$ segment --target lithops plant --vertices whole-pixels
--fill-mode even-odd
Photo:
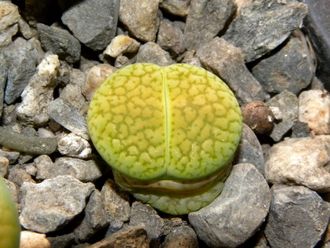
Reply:
[[[134,64],[119,70],[112,74],[98,89],[95,93],[90,104],[87,120],[90,136],[96,148],[105,161],[112,167],[116,182],[123,188],[133,193],[136,198],[164,212],[172,214],[183,214],[200,209],[214,200],[221,192],[224,181],[231,169],[231,163],[240,139],[242,127],[242,119],[240,109],[235,97],[226,84],[213,74],[201,68],[185,64],[176,64],[166,67],[162,67],[152,64]]]
[[[19,248],[20,232],[20,227],[18,219],[18,216],[15,204],[12,199],[3,178],[0,176],[0,247],[9,248]]]

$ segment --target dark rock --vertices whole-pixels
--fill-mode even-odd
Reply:
[[[320,0],[316,1],[312,0],[301,0],[308,5],[309,11],[307,16],[304,21],[305,26],[309,36],[310,37],[317,56],[318,62],[317,74],[323,83],[327,90],[330,90],[330,72],[329,68],[330,58],[330,13],[329,4],[328,0]]]
[[[88,183],[83,183],[70,176],[59,176],[55,178],[42,181],[44,182],[38,184],[28,183],[23,183],[21,189],[22,199],[21,197],[22,210],[20,216],[20,222],[23,227],[29,230],[36,231],[42,233],[46,233],[58,230],[69,222],[80,213],[82,212],[86,204],[86,200],[95,188],[94,184]]]
[[[161,0],[160,7],[162,8],[166,11],[174,15],[178,16],[182,16],[182,17],[187,15],[189,10],[189,7],[191,0],[163,0],[162,2]]]
[[[276,121],[274,123],[274,127],[270,135],[271,138],[275,141],[279,141],[292,127],[298,118],[298,99],[296,95],[286,90],[270,99],[267,103],[273,113],[274,117]]]
[[[307,123],[297,120],[292,127],[292,133],[291,137],[294,138],[308,137],[310,134],[310,130]]]
[[[159,21],[158,12],[159,0],[152,0],[154,1],[144,0],[135,1],[127,0],[120,0],[120,10],[119,19],[135,37],[143,41],[154,41],[156,37],[157,29],[158,31]]]
[[[69,233],[67,234],[60,235],[54,236],[47,236],[47,238],[50,242],[51,243],[51,247],[72,247],[73,244],[75,244],[75,237],[74,233]]]
[[[260,84],[249,71],[245,65],[243,54],[240,49],[235,47],[223,39],[217,37],[201,46],[197,51],[197,56],[200,60],[203,66],[212,71],[225,81],[234,92],[240,102],[243,103],[251,102],[253,100],[262,100],[268,97]]]
[[[80,57],[81,47],[79,41],[66,30],[56,27],[52,27],[39,23],[37,26],[41,43],[44,49],[58,55],[60,59],[67,61],[69,63],[75,63],[79,61]]]
[[[74,5],[64,12],[61,19],[64,24],[70,29],[75,37],[88,47],[94,50],[102,50],[110,43],[111,39],[115,36],[117,25],[119,10],[119,0],[84,0],[86,1],[81,1]]]
[[[289,247],[308,247],[313,248],[320,240],[327,227],[328,222],[330,215],[330,209],[328,204],[324,202],[320,196],[315,192],[307,188],[300,186],[280,186],[282,185],[272,187],[272,201],[270,209],[268,221],[265,230],[266,237],[271,246],[275,248]]]
[[[238,164],[234,166],[232,171],[225,183],[224,189],[219,197],[209,205],[196,212],[190,213],[188,216],[190,222],[200,239],[208,245],[212,247],[236,247],[244,242],[253,235],[264,221],[267,215],[271,199],[270,191],[267,182],[254,166],[250,164]]]
[[[153,42],[148,42],[143,45],[140,48],[137,55],[137,62],[140,63],[152,63],[163,66],[169,65],[175,63],[170,56],[169,53],[164,50],[157,44]]]
[[[308,10],[306,5],[293,0],[286,1],[268,0],[257,0],[241,8],[239,13],[232,23],[230,25],[223,38],[227,40],[236,46],[242,48],[247,62],[252,61],[262,56],[275,48],[283,42],[290,34],[294,30],[300,27],[302,24],[303,19],[306,15]]]
[[[253,74],[263,86],[266,91],[270,93],[279,93],[285,90],[287,90],[296,94],[309,85],[314,77],[315,69],[315,62],[308,42],[301,31],[295,31],[285,45],[276,53],[260,61],[257,65],[253,67],[252,72]]]
[[[197,49],[200,45],[210,41],[221,31],[223,30],[229,19],[234,13],[236,9],[235,4],[233,0],[215,0],[211,1],[207,0],[192,0],[190,4],[189,12],[186,20],[186,24],[184,32],[184,44],[187,49]]]
[[[166,237],[163,243],[162,244],[162,248],[199,248],[197,236],[193,229],[191,227],[184,225],[181,226],[173,228],[169,234]]]

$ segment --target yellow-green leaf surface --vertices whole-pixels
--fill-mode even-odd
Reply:
[[[18,219],[18,216],[15,203],[13,201],[5,183],[2,177],[0,177],[0,248],[19,248],[20,231],[20,227]]]

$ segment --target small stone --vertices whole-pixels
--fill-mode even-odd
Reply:
[[[249,62],[261,57],[278,46],[290,35],[292,31],[302,26],[302,22],[308,11],[307,6],[294,0],[287,1],[269,0],[257,0],[240,8],[240,12],[229,26],[223,38],[236,46],[241,48],[245,55],[245,60]]]
[[[45,234],[35,233],[37,232],[25,231],[21,231],[20,236],[20,248],[51,248],[51,245]]]
[[[32,39],[30,38],[37,36],[37,32],[36,30],[31,28],[27,22],[21,17],[20,17],[18,22],[19,30],[23,37],[28,40],[28,39]]]
[[[135,37],[143,41],[155,41],[156,35],[158,29],[159,21],[158,12],[159,0],[152,0],[154,1],[144,0],[133,1],[129,0],[120,0],[120,8],[119,19]]]
[[[162,245],[163,248],[199,248],[197,236],[193,229],[191,227],[184,225],[183,225],[173,229],[166,237]]]
[[[123,229],[102,240],[89,246],[89,248],[103,248],[107,247],[116,248],[128,247],[137,248],[149,248],[149,242],[146,231],[141,227],[129,227],[125,229]]]
[[[0,150],[0,156],[3,157],[7,158],[9,160],[9,164],[15,164],[17,161],[20,155],[20,153],[19,152],[11,151],[9,149],[9,151],[1,149]]]
[[[16,165],[12,167],[10,167],[8,176],[8,180],[9,180],[14,183],[20,187],[23,183],[27,182],[31,183],[35,183],[34,179],[32,179],[31,175],[27,173],[27,171],[22,168],[22,165]]]
[[[202,67],[200,60],[196,55],[196,52],[193,50],[191,50],[186,52],[185,51],[184,56],[182,62],[183,63],[185,63],[193,65],[198,67]]]
[[[231,17],[232,17],[236,10],[234,0],[215,0],[211,1],[207,0],[191,0],[189,11],[186,21],[186,24],[184,32],[184,44],[187,49],[197,49],[201,45],[210,41],[221,31],[223,30]]]
[[[4,177],[6,174],[7,176],[9,164],[9,160],[5,157],[0,156],[0,176]]]
[[[66,30],[56,27],[51,27],[40,23],[37,24],[37,28],[42,46],[46,51],[51,52],[58,55],[60,59],[72,64],[78,62],[80,58],[81,48],[79,41]]]
[[[314,134],[330,134],[330,96],[329,92],[320,90],[308,90],[303,92],[299,96],[299,121],[303,122],[308,124],[308,126]]]
[[[295,94],[299,93],[303,89],[307,87],[311,82],[314,76],[316,67],[312,53],[310,50],[310,45],[301,31],[294,31],[290,38],[280,50],[274,54],[268,57],[263,59],[253,67],[252,72],[253,74],[263,86],[266,91],[270,93],[279,93],[285,90],[287,90]]]
[[[265,228],[265,233],[270,246],[275,248],[286,247],[307,247],[311,248],[316,247],[326,229],[330,215],[330,209],[328,204],[315,192],[307,188],[300,186],[286,186],[280,185],[272,187],[272,201],[267,224]]]
[[[12,39],[12,37],[16,34],[18,30],[18,25],[17,25],[19,18],[20,20],[20,15],[17,6],[9,2],[4,1],[0,1],[0,47],[3,47],[11,43]]]
[[[270,135],[271,138],[275,141],[279,141],[292,127],[298,118],[298,99],[296,95],[286,90],[270,99],[267,104],[273,113],[274,117],[277,121],[274,122],[274,127]]]
[[[22,102],[18,106],[16,110],[17,111],[17,115],[20,119],[29,124],[39,125],[43,125],[49,120],[49,116],[47,111],[47,107],[53,99],[53,92],[56,85],[55,80],[59,69],[60,63],[57,55],[49,55],[42,60],[38,67],[37,73],[32,77],[27,86],[22,93]]]
[[[75,134],[79,135],[80,136],[85,139],[89,139],[86,121],[84,117],[74,108],[60,98],[58,98],[49,103],[48,109],[48,113],[51,118],[64,127]]]
[[[191,0],[164,0],[160,2],[160,7],[167,11],[168,12],[174,15],[184,17],[188,15],[189,7]]]
[[[12,38],[18,31],[18,26],[17,24],[13,24],[15,25],[9,27],[5,30],[1,32],[0,33],[0,47],[4,47],[8,45],[12,42]]]
[[[73,5],[63,13],[61,20],[72,32],[75,37],[88,47],[94,50],[103,50],[110,42],[115,35],[116,31],[119,11],[119,0],[85,0]]]
[[[136,61],[136,57],[134,57],[131,59],[130,59],[127,57],[123,55],[119,55],[115,60],[115,65],[114,63],[115,68],[121,68],[128,65],[132,64]]]
[[[87,72],[86,81],[84,86],[83,89],[83,93],[86,98],[90,101],[96,89],[115,71],[114,67],[108,64],[101,64],[91,67]]]
[[[204,44],[197,50],[197,56],[200,60],[203,66],[212,71],[225,81],[234,92],[238,99],[242,103],[247,103],[256,100],[263,100],[269,98],[259,83],[248,70],[245,64],[243,55],[240,49],[232,45],[223,39],[218,37],[216,37],[211,41]]]
[[[94,185],[90,183],[83,183],[70,176],[59,176],[52,179],[48,179],[38,184],[28,183],[23,183],[21,188],[22,200],[22,210],[19,218],[22,226],[26,229],[42,233],[46,233],[56,231],[68,223],[75,217],[82,212],[86,204],[86,200],[94,189]]]
[[[250,128],[245,124],[243,124],[243,128],[242,132],[241,139],[239,146],[237,150],[235,161],[237,163],[249,163],[254,165],[263,176],[264,174],[264,166],[265,160],[263,154],[263,150],[259,141],[257,137],[251,128]]]
[[[51,242],[51,247],[70,247],[74,247],[72,246],[76,243],[75,240],[75,236],[73,232],[66,234],[58,235],[51,237],[53,236],[47,236],[49,241]]]
[[[88,141],[72,133],[68,133],[70,134],[63,135],[58,141],[58,151],[63,155],[64,155],[77,158],[86,159],[91,157],[92,151],[91,147]]]
[[[157,44],[153,42],[148,42],[143,45],[140,48],[137,55],[137,62],[140,63],[153,63],[158,65],[163,66],[169,65],[175,63],[172,59],[169,53],[164,50]]]
[[[118,57],[119,55],[126,54],[133,54],[137,52],[141,44],[134,39],[126,35],[119,35],[115,37],[107,47],[103,53],[104,54],[114,58]]]
[[[310,136],[310,130],[307,123],[297,120],[292,127],[292,133],[291,137],[293,138],[297,138],[306,137]]]
[[[166,19],[162,19],[160,23],[159,29],[157,37],[157,42],[164,50],[168,51],[172,54],[176,55],[176,56],[180,54],[185,50],[184,45],[183,37],[183,33],[179,25],[182,23],[178,22],[172,22]]]
[[[137,201],[135,201],[132,205],[131,209],[131,213],[129,225],[132,226],[137,226],[142,225],[147,232],[149,239],[154,242],[154,241],[159,239],[161,234],[162,234],[162,229],[164,225],[164,221],[163,220],[158,214],[156,210],[155,210],[150,206]]]
[[[320,136],[301,138],[288,138],[281,142],[274,145],[271,149],[267,160],[265,164],[265,174],[268,182],[273,183],[294,184],[303,185],[313,190],[321,192],[330,192],[330,173],[327,167],[330,160],[330,135],[320,135]]]
[[[267,182],[254,166],[250,164],[236,164],[225,183],[223,191],[218,198],[209,205],[196,212],[190,213],[188,216],[190,224],[192,225],[199,238],[209,246],[214,247],[236,247],[244,242],[253,235],[264,221],[268,213],[271,199],[271,194]]]

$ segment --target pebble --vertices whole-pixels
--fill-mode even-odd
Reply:
[[[294,124],[291,129],[292,131],[291,137],[293,138],[297,138],[306,137],[310,136],[310,130],[307,123],[297,120]]]
[[[306,90],[299,95],[299,121],[306,123],[313,133],[317,135],[322,134],[330,134],[330,95],[328,91],[322,90]]]
[[[36,30],[31,28],[27,22],[21,17],[20,17],[18,21],[18,24],[19,30],[23,37],[27,40],[37,36],[37,32]]]
[[[152,0],[154,1],[144,0],[135,1],[127,0],[120,0],[120,6],[119,19],[136,38],[143,41],[155,41],[157,30],[158,32],[159,20],[158,12],[159,0]]]
[[[20,153],[15,151],[6,150],[2,149],[0,149],[0,157],[4,157],[8,159],[9,160],[9,164],[11,164],[11,165],[16,163],[20,155]]]
[[[330,215],[330,209],[328,204],[315,192],[303,186],[286,186],[280,185],[272,187],[272,201],[269,214],[268,221],[265,228],[266,237],[271,247],[277,248],[288,247],[302,247],[311,248],[316,247],[327,227]]]
[[[21,187],[24,182],[36,183],[35,182],[35,181],[29,173],[27,173],[27,172],[22,165],[18,164],[9,168],[8,179],[9,180],[18,186]]]
[[[196,212],[188,214],[189,221],[192,226],[201,240],[211,247],[236,247],[244,242],[251,237],[265,220],[270,205],[271,195],[267,182],[264,178],[252,164],[244,163],[234,165],[231,173],[225,183],[222,193],[209,205]]]
[[[272,131],[269,136],[275,141],[280,141],[285,134],[290,130],[298,118],[298,99],[296,95],[286,90],[276,95],[267,102],[267,104],[271,110],[274,116],[275,121],[274,122],[274,126]]]
[[[140,43],[127,35],[119,35],[115,37],[114,37],[111,42],[106,48],[103,54],[115,58],[123,54],[133,54],[137,52],[140,46]]]
[[[311,83],[314,76],[316,67],[312,52],[311,51],[310,45],[301,31],[294,31],[290,38],[279,51],[263,59],[254,66],[252,70],[252,73],[263,86],[266,91],[270,93],[279,93],[285,90],[287,90],[295,94],[299,93],[303,89],[307,87]]]
[[[138,52],[136,62],[139,63],[153,63],[162,66],[166,66],[175,63],[172,59],[169,53],[161,48],[159,45],[153,42],[147,42],[141,46]]]
[[[291,31],[297,29],[302,26],[302,22],[308,11],[307,5],[293,0],[288,1],[268,0],[257,0],[247,4],[243,7],[240,8],[240,12],[233,21],[232,21],[223,37],[225,40],[242,49],[245,56],[245,60],[249,62],[261,57],[281,44],[291,33]]]
[[[30,80],[28,84],[25,88],[21,95],[22,101],[16,109],[17,115],[23,121],[28,124],[39,125],[43,125],[49,121],[49,116],[47,111],[47,107],[53,99],[53,92],[56,85],[54,82],[58,72],[60,65],[60,63],[57,55],[51,55],[46,56],[41,62],[38,66],[37,71]]]
[[[160,7],[163,9],[167,12],[176,16],[179,16],[184,17],[188,15],[189,9],[190,4],[191,0],[164,0],[160,2]]]
[[[73,133],[78,135],[85,139],[89,139],[86,121],[84,117],[79,113],[79,111],[71,106],[63,100],[60,97],[49,103],[48,109],[48,113],[50,117],[62,126]]]
[[[21,231],[20,236],[20,248],[51,248],[51,245],[45,234],[35,233],[37,232],[25,231]]]
[[[66,30],[64,29],[52,26],[48,26],[38,22],[37,27],[39,38],[43,48],[48,52],[51,52],[58,55],[60,59],[72,64],[77,62],[80,60],[81,46],[78,40]]]
[[[16,34],[18,30],[18,26],[17,24],[20,18],[20,15],[17,6],[9,2],[4,1],[0,1],[0,47],[4,47],[11,43],[12,39],[12,37]]]
[[[191,0],[189,11],[186,22],[184,33],[184,44],[187,49],[197,49],[200,45],[210,41],[220,32],[224,29],[228,22],[230,17],[232,17],[236,10],[234,0],[215,0],[211,1],[207,0]]]
[[[58,151],[63,155],[82,159],[86,159],[90,158],[92,154],[92,150],[90,145],[88,141],[75,134],[71,133],[63,135],[58,139]]]
[[[162,248],[199,248],[197,236],[194,230],[190,227],[186,225],[182,225],[174,228],[171,231],[165,238],[164,242],[162,244]]]
[[[65,225],[75,217],[82,212],[86,205],[86,200],[95,188],[94,184],[88,183],[83,183],[71,176],[59,176],[54,178],[45,180],[38,184],[24,182],[21,188],[21,197],[22,210],[19,217],[21,225],[28,230],[44,233],[52,232],[58,230]]]
[[[71,30],[73,34],[77,39],[88,47],[94,50],[103,50],[110,42],[115,35],[116,31],[119,12],[119,0],[85,0],[73,5],[63,13],[61,20]]]
[[[273,183],[294,184],[303,185],[313,190],[321,192],[330,192],[330,173],[326,165],[329,164],[330,158],[330,135],[320,135],[315,137],[295,138],[288,138],[283,141],[272,146],[270,150],[269,156],[265,164],[265,174],[268,182]]]
[[[0,156],[0,176],[4,177],[5,176],[7,175],[8,171],[9,164],[9,160],[5,157]]]
[[[236,96],[241,103],[247,103],[253,100],[263,100],[268,97],[260,84],[253,76],[246,67],[243,54],[239,48],[235,47],[222,38],[216,37],[211,41],[203,44],[197,51],[197,56],[200,60],[203,66],[212,71],[225,81],[234,92]]]

